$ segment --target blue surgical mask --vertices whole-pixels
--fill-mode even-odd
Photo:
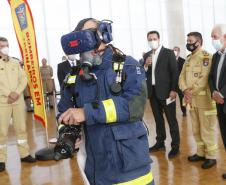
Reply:
[[[219,39],[215,40],[213,38],[212,43],[212,45],[215,49],[216,50],[218,51],[222,49],[223,46]]]

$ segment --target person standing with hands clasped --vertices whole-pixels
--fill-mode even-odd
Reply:
[[[0,172],[5,171],[5,164],[7,157],[7,140],[9,124],[11,117],[13,122],[13,123],[16,134],[17,144],[22,162],[32,163],[36,161],[29,153],[29,148],[27,140],[25,105],[23,94],[23,92],[27,85],[27,78],[25,73],[21,67],[18,61],[10,57],[9,56],[9,46],[8,41],[5,37],[0,37]]]
[[[190,111],[192,126],[193,135],[195,139],[197,147],[197,152],[193,155],[188,157],[188,161],[193,162],[204,161],[201,166],[204,170],[213,167],[216,163],[216,159],[217,145],[215,135],[216,117],[213,113],[215,109],[215,106],[212,101],[209,87],[208,82],[208,78],[211,66],[212,59],[212,55],[204,50],[202,48],[203,41],[201,33],[197,32],[192,32],[187,35],[187,50],[191,52],[191,54],[187,56],[186,61],[181,72],[179,80],[179,86],[184,94],[184,103],[189,107]]]

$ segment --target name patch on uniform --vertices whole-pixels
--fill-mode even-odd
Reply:
[[[140,67],[136,67],[137,73],[138,74],[140,75],[141,74],[141,70]]]
[[[203,66],[208,66],[209,65],[209,61],[208,60],[204,60],[203,62]]]

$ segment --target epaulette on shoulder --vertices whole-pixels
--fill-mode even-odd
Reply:
[[[192,54],[188,54],[187,57],[190,57],[191,55]]]

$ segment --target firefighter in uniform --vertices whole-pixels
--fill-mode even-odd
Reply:
[[[29,148],[27,140],[26,124],[25,105],[24,101],[23,92],[27,84],[27,78],[25,72],[22,70],[18,61],[8,56],[8,42],[6,38],[0,36],[0,171],[5,171],[5,164],[7,157],[7,140],[9,124],[12,117],[13,124],[16,133],[17,143],[22,163],[23,162],[35,162],[35,160],[29,153]]]
[[[187,58],[184,66],[180,75],[179,82],[179,88],[183,91],[184,95],[184,102],[190,110],[192,125],[193,134],[197,145],[197,153],[193,155],[188,157],[188,160],[192,162],[199,161],[204,161],[201,168],[206,169],[211,167],[216,164],[216,156],[217,146],[215,138],[215,134],[216,114],[215,106],[211,99],[211,95],[208,84],[208,77],[211,67],[212,55],[207,52],[201,48],[203,40],[202,39],[202,35],[198,32],[192,32],[187,35],[187,49],[192,52]]]
[[[29,85],[27,85],[23,93],[24,94],[24,98],[27,112],[34,112],[34,110],[32,106],[32,101],[28,86]],[[11,57],[14,59],[18,61],[22,69],[24,68],[24,64],[23,61],[22,61],[19,59],[15,57]]]
[[[47,103],[47,98],[48,96],[48,100],[50,108],[53,108],[54,102],[53,91],[54,93],[54,82],[52,78],[53,76],[53,70],[51,66],[47,65],[47,61],[44,57],[42,60],[42,66],[40,67],[41,77],[42,77],[43,91],[46,95],[45,98],[46,96],[46,101]]]
[[[69,79],[68,83],[74,83],[75,105],[69,103],[72,98],[66,87],[64,91],[64,96],[58,104],[58,109],[61,114],[58,121],[65,124],[82,125],[85,135],[85,145],[87,157],[85,163],[85,174],[88,179],[90,185],[153,185],[154,183],[150,165],[151,161],[149,154],[148,147],[147,132],[143,124],[142,119],[144,111],[144,106],[146,102],[146,89],[145,74],[144,70],[136,60],[129,56],[122,55],[118,50],[111,45],[106,45],[112,40],[111,31],[111,22],[99,21],[89,18],[80,21],[74,32],[68,34],[62,37],[62,46],[66,54],[75,54],[80,53],[81,70],[78,76]],[[76,52],[69,52],[74,49],[75,47]],[[79,43],[73,38],[77,38],[80,42]],[[92,68],[84,66],[92,66],[89,64],[93,64]],[[86,72],[90,69],[90,73]],[[66,48],[72,46],[67,50]]]

